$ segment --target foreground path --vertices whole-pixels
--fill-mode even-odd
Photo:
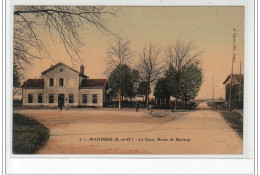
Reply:
[[[23,110],[19,111],[15,111],[29,116],[38,120],[47,126],[51,131],[51,135],[49,140],[44,148],[37,153],[42,154],[242,154],[243,146],[240,138],[218,112],[207,110],[196,111],[183,113],[172,113],[168,111],[154,111],[155,115],[164,114],[164,117],[157,117],[151,116],[142,110],[138,113],[128,110],[117,111],[111,110],[92,110],[70,111],[52,111]]]

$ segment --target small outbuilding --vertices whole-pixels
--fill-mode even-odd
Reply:
[[[225,99],[228,103],[229,99],[230,93],[230,86],[232,83],[232,87],[231,92],[232,92],[231,96],[232,106],[236,108],[243,108],[243,98],[244,80],[244,75],[242,74],[235,74],[231,75],[231,73],[225,80],[223,83],[225,86]]]

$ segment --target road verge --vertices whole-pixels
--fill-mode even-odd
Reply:
[[[231,112],[227,111],[221,111],[221,113],[224,118],[236,132],[237,132],[241,139],[243,139],[243,117],[240,113],[235,111]]]
[[[27,117],[23,115],[15,113],[13,116],[13,154],[32,154],[36,152],[44,146],[49,137],[49,129],[42,124],[35,120]]]

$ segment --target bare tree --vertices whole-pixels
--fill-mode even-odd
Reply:
[[[82,40],[80,38],[79,29],[85,24],[89,24],[95,26],[98,30],[103,31],[109,32],[105,24],[104,15],[108,14],[111,15],[115,15],[117,10],[110,8],[108,9],[104,7],[86,6],[16,6],[14,10],[14,37],[13,44],[14,48],[13,53],[14,62],[18,67],[19,69],[23,69],[27,66],[30,65],[33,59],[38,59],[48,57],[52,59],[51,55],[48,51],[40,36],[40,31],[47,30],[47,31],[51,37],[56,36],[59,38],[65,49],[67,53],[70,57],[73,64],[76,62],[81,62],[80,54],[82,53],[80,49],[83,44]],[[40,54],[35,54],[35,51],[40,52]]]
[[[123,108],[122,107],[122,65],[123,65],[127,64],[130,58],[132,57],[133,53],[130,49],[130,41],[124,41],[119,37],[117,37],[117,40],[115,44],[110,46],[107,51],[107,72],[111,73],[110,72],[117,67],[119,67],[119,71],[120,79],[118,96],[119,102],[119,109]]]
[[[151,91],[151,86],[154,85],[155,82],[158,78],[161,72],[162,68],[160,65],[159,58],[159,56],[161,52],[161,48],[158,47],[150,43],[149,44],[149,45],[144,47],[140,54],[139,55],[140,62],[139,63],[139,67],[138,69],[140,74],[141,80],[142,81],[146,82],[146,87],[147,85],[146,92],[146,107],[148,110],[149,104],[149,95]]]
[[[198,62],[199,62],[198,57],[202,54],[199,52],[194,52],[195,48],[192,43],[192,42],[187,43],[181,42],[183,41],[178,40],[175,45],[176,46],[169,45],[165,52],[166,60],[168,64],[168,65],[172,65],[175,69],[176,70],[175,79],[175,101],[174,110],[176,110],[177,106],[177,102],[179,91],[180,86],[181,76],[187,66],[193,63]]]

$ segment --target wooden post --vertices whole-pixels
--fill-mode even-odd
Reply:
[[[230,86],[229,99],[229,110],[231,113],[232,109],[232,104],[231,106],[232,100],[232,88],[233,84],[232,86],[233,74],[233,57],[232,59],[232,65],[230,79],[231,77],[230,82]]]
[[[213,75],[213,90],[212,103],[212,109],[214,106],[214,73]]]
[[[239,101],[241,101],[241,95],[242,97],[241,92],[241,83],[242,83],[240,79],[239,82]],[[241,75],[241,60],[240,62],[240,77]]]

